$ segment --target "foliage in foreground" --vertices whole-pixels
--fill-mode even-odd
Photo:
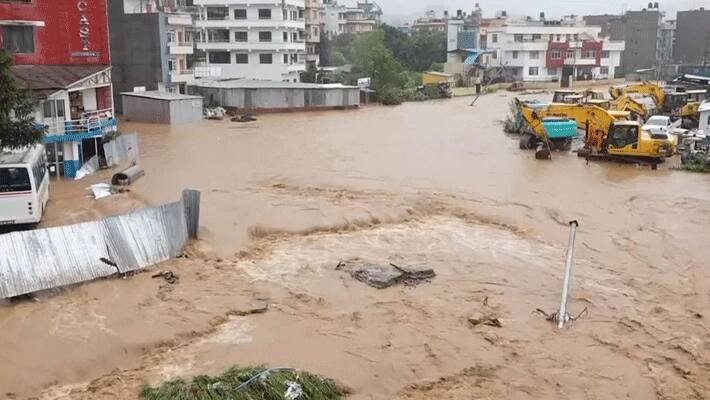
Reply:
[[[156,388],[145,387],[142,392],[142,398],[146,400],[220,400],[225,399],[240,400],[336,400],[345,398],[346,391],[336,385],[333,381],[307,373],[291,370],[273,370],[268,373],[266,367],[249,367],[245,368],[234,366],[220,376],[197,376],[190,382],[180,379],[169,381]],[[236,388],[255,377],[250,384],[238,390]]]
[[[12,57],[0,48],[0,148],[17,149],[41,142],[43,135],[43,131],[35,125],[33,115],[36,102],[25,89],[19,87],[11,74]]]

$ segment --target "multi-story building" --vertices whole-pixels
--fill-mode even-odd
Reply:
[[[121,111],[120,93],[132,91],[136,88],[144,88],[148,90],[163,90],[173,92],[185,93],[187,83],[194,79],[194,74],[192,69],[194,50],[193,38],[195,33],[193,27],[193,17],[191,13],[195,8],[187,5],[185,0],[114,0],[109,3],[108,13],[109,17],[111,51],[114,70],[114,83],[115,87],[114,98],[117,111]]]
[[[365,9],[356,7],[348,7],[340,4],[336,1],[332,0],[325,0],[323,17],[324,25],[323,31],[330,39],[341,34],[356,34],[373,31],[379,22],[373,17],[369,17],[368,13]],[[374,4],[372,3],[363,3],[366,4]]]
[[[482,11],[477,3],[476,7],[470,15],[466,15],[462,10],[458,10],[455,16],[447,19],[447,62],[444,67],[444,72],[456,76],[457,80],[469,85],[481,83],[489,61],[490,55],[481,49],[480,31],[482,20]]]
[[[370,19],[375,21],[378,26],[381,22],[381,19],[383,14],[383,10],[376,2],[369,0],[358,0],[357,4],[357,8],[363,10],[365,18]]]
[[[194,24],[200,31],[201,40],[196,45],[197,49],[205,52],[206,68],[196,69],[196,75],[227,78],[248,78],[295,82],[300,81],[300,73],[305,71],[306,38],[305,25],[305,0],[258,1],[240,0],[194,0],[195,5],[200,6],[199,17]]]
[[[447,25],[448,15],[446,15],[442,18],[437,18],[435,11],[431,10],[426,12],[426,16],[415,20],[411,26],[411,30],[413,33],[424,32],[447,32]]]
[[[50,165],[50,171],[58,176],[74,177],[83,162],[101,152],[101,139],[106,132],[115,129],[116,123],[113,106],[106,1],[74,0],[5,0],[0,3],[0,47],[12,54],[14,65],[11,71],[19,84],[30,88],[39,99],[39,106],[35,113],[37,123],[44,126],[46,133],[44,140]]]
[[[320,63],[320,49],[321,33],[323,22],[323,18],[324,9],[322,0],[306,0],[305,7],[305,19],[306,41],[306,67],[309,69],[317,68]]]
[[[681,11],[677,12],[677,26],[675,38],[675,44],[674,57],[676,62],[684,64],[707,65],[710,63],[710,10],[702,9],[697,10]]]
[[[674,59],[675,37],[676,29],[677,25],[675,20],[667,20],[662,23],[661,28],[661,33],[659,46],[660,56],[661,61],[665,64],[672,63]]]
[[[635,73],[640,70],[656,69],[660,62],[660,54],[659,47],[663,14],[656,8],[649,8],[638,11],[628,11],[621,17],[610,21],[610,39],[615,40],[623,40],[626,44],[626,50],[623,56],[623,74]]]
[[[570,79],[579,80],[606,79],[613,78],[621,63],[621,57],[625,47],[624,42],[598,38],[602,28],[586,26],[574,18],[566,18],[560,21],[538,20],[528,20],[516,21],[508,17],[500,23],[486,27],[486,46],[490,52],[490,67],[501,67],[505,70],[507,78],[522,81],[561,81],[564,86]]]

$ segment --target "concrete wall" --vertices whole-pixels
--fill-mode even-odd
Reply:
[[[675,37],[675,45],[674,58],[676,62],[688,64],[703,64],[706,58],[710,62],[710,10],[694,10],[692,11],[681,11],[677,13],[677,21]]]
[[[127,95],[123,95],[123,107],[124,111],[123,115],[126,121],[135,121],[168,124],[183,123],[187,123],[199,121],[203,119],[202,108],[202,99],[178,99],[172,100],[156,99]]]
[[[257,110],[271,110],[280,111],[328,108],[354,107],[359,105],[360,94],[358,88],[305,89],[301,88],[269,88],[251,89],[239,88],[229,89],[189,86],[188,93],[203,96],[208,103],[215,103],[226,108],[233,108]]]
[[[170,124],[170,103],[166,101],[127,95],[122,95],[123,116],[128,121],[134,121]]]
[[[170,102],[170,123],[173,124],[198,122],[203,119],[203,99],[180,99],[178,100],[174,100]]]
[[[122,0],[109,0],[109,10],[110,41],[112,65],[112,76],[114,88],[114,103],[116,107],[116,112],[123,113],[120,92],[131,92],[135,86],[145,86],[147,90],[158,90],[158,82],[168,82],[167,49],[167,37],[164,14],[160,13],[144,14],[125,14]]]
[[[658,10],[647,10],[643,11],[629,11],[622,17],[611,21],[610,34],[612,40],[625,40],[626,46],[622,62],[622,72],[626,74],[634,72],[639,69],[653,68],[657,65],[658,49],[658,43],[660,32],[660,14]]]

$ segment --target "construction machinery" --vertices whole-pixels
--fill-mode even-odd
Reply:
[[[655,102],[649,97],[637,95],[624,94],[613,100],[609,101],[609,105],[607,109],[614,111],[629,111],[636,120],[640,119],[644,121],[654,114],[656,110]]]
[[[697,108],[701,102],[693,99],[687,91],[680,91],[666,92],[663,87],[657,84],[649,82],[643,82],[634,84],[617,86],[612,86],[609,91],[612,98],[617,99],[624,95],[635,94],[639,94],[652,97],[656,104],[656,108],[662,113],[677,118],[697,120]]]
[[[585,131],[585,146],[577,153],[581,156],[599,158],[605,158],[629,161],[647,161],[654,165],[673,155],[676,147],[667,134],[654,134],[643,130],[641,124],[636,121],[620,120],[618,112],[614,113],[593,105],[544,104],[530,105],[516,100],[522,117],[527,127],[537,139],[545,143],[544,121],[549,118],[561,118],[574,120],[578,126],[583,126]],[[521,148],[524,141],[521,137]]]

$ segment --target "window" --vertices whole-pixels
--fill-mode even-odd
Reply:
[[[575,50],[568,50],[567,53],[566,58],[569,59],[575,59]]]
[[[248,42],[248,32],[244,31],[238,31],[236,32],[235,33],[235,41],[238,42]]]
[[[23,192],[28,192],[32,190],[29,173],[27,168],[0,168],[0,193]]]
[[[600,69],[600,74],[604,75],[608,75],[609,73],[609,67],[605,66],[602,66]]]
[[[246,53],[235,53],[235,60],[236,64],[248,64],[249,62],[249,55]]]
[[[561,51],[559,50],[552,50],[550,56],[552,60],[560,60],[561,58]]]
[[[521,34],[514,34],[514,41],[517,42],[523,42],[523,35]]]
[[[268,31],[264,32],[259,32],[259,41],[262,42],[271,42],[272,40],[272,32]]]
[[[273,55],[269,53],[259,54],[260,62],[260,64],[272,64],[273,62]]]
[[[608,51],[602,51],[601,54],[601,58],[604,59],[609,59],[610,57],[610,52]]]
[[[29,26],[6,26],[2,27],[4,34],[4,49],[10,53],[34,53],[35,49],[34,42],[34,34],[33,27]]]
[[[271,19],[271,9],[259,9],[258,11],[259,19]]]
[[[212,43],[227,43],[230,41],[229,30],[225,29],[215,29],[208,31],[208,41]]]
[[[283,32],[283,42],[288,42],[289,36],[287,32]]]
[[[556,41],[559,42],[561,41],[561,36],[562,35],[558,34],[556,36]]]
[[[495,51],[491,54],[491,58],[493,59],[497,59],[497,51]]]
[[[288,54],[283,54],[283,62],[284,64],[288,64],[289,62],[289,58]]]
[[[547,75],[550,76],[556,76],[557,74],[557,68],[547,68]]]
[[[303,9],[299,9],[298,12],[298,18],[300,19],[304,19],[304,11]]]
[[[573,39],[574,37],[574,41],[578,41],[579,37],[579,36],[578,34],[574,34]]]
[[[168,70],[171,71],[175,71],[177,68],[177,63],[175,59],[168,59]]]
[[[590,49],[586,49],[582,51],[582,58],[589,59],[597,58],[596,57],[596,50]]]
[[[209,52],[209,63],[212,64],[230,64],[230,53],[226,51],[218,51],[216,52]]]
[[[539,59],[539,51],[530,51],[530,59]]]
[[[210,20],[223,20],[227,19],[228,15],[228,8],[226,7],[207,7],[207,19]]]
[[[518,59],[518,51],[513,51],[512,54],[512,58],[514,59]]]
[[[539,68],[537,67],[529,67],[528,74],[531,76],[537,76],[539,72]]]
[[[43,105],[43,118],[50,118],[59,117],[63,118],[65,115],[65,105],[64,100],[46,100]]]
[[[494,33],[493,35],[492,33],[492,43],[497,43],[498,41],[498,35]]]
[[[541,34],[533,34],[532,37],[533,40],[541,40],[542,36]]]
[[[235,9],[234,12],[234,19],[237,20],[246,20],[247,18],[247,10],[245,9]]]

